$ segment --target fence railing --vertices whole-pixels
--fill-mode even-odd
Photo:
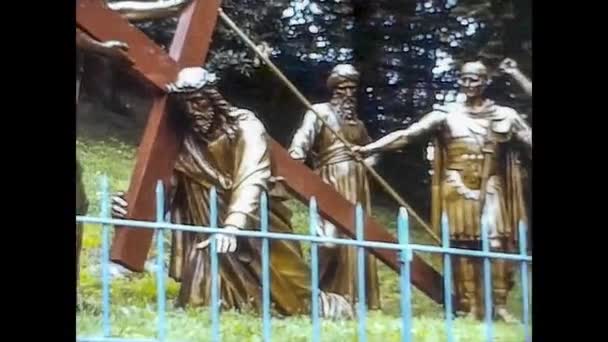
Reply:
[[[164,220],[165,199],[162,183],[158,183],[156,189],[156,222],[118,219],[111,218],[109,188],[107,178],[103,176],[101,187],[101,217],[77,216],[76,222],[102,225],[102,337],[77,337],[78,342],[163,342],[167,340],[166,315],[166,298],[164,254],[164,230],[197,232],[206,234],[225,233],[224,229],[218,227],[217,195],[215,189],[210,190],[210,227],[196,226],[169,223]],[[412,341],[412,315],[411,262],[414,251],[443,254],[444,298],[446,333],[448,342],[454,342],[453,319],[451,255],[483,258],[483,274],[485,315],[484,319],[486,341],[494,341],[492,313],[491,259],[509,260],[520,264],[522,300],[522,325],[526,342],[531,341],[529,326],[529,304],[528,263],[532,263],[532,257],[527,255],[526,228],[523,223],[519,223],[519,254],[490,252],[486,221],[482,219],[482,250],[457,249],[449,247],[449,229],[446,216],[442,217],[442,247],[409,243],[410,230],[407,211],[401,207],[398,216],[398,244],[363,240],[364,222],[363,209],[359,203],[356,207],[356,240],[320,237],[316,235],[318,220],[316,199],[312,198],[309,204],[309,221],[310,235],[289,234],[269,232],[267,195],[263,193],[261,197],[260,230],[241,230],[229,233],[236,236],[262,239],[262,307],[263,341],[271,341],[269,239],[304,241],[310,242],[311,282],[312,294],[311,298],[312,342],[321,341],[319,309],[319,297],[318,244],[327,243],[357,247],[357,272],[358,290],[357,307],[358,341],[366,342],[366,329],[365,248],[382,248],[400,251],[400,299],[402,326],[401,341],[407,342]],[[112,337],[110,321],[110,280],[109,270],[110,228],[114,225],[142,229],[154,229],[156,234],[157,333],[153,339],[135,339]],[[211,341],[221,341],[220,330],[220,305],[218,281],[218,259],[216,241],[212,235],[210,242],[211,284]]]

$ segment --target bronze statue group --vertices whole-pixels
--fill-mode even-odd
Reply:
[[[476,60],[462,64],[458,83],[467,100],[437,106],[408,128],[395,131],[373,142],[363,122],[358,118],[357,95],[359,72],[350,64],[336,65],[328,76],[326,86],[331,95],[329,101],[312,106],[323,120],[311,111],[307,111],[289,146],[290,157],[303,162],[312,157],[316,173],[351,203],[361,203],[367,213],[371,214],[370,185],[363,163],[375,164],[382,152],[399,149],[417,139],[433,139],[435,150],[433,161],[432,222],[436,227],[442,215],[447,215],[451,246],[458,248],[480,249],[481,228],[487,226],[492,251],[513,252],[517,249],[517,228],[519,221],[527,221],[522,182],[521,158],[531,158],[532,134],[530,126],[514,109],[498,105],[483,95],[491,74],[482,61]],[[172,223],[209,226],[209,194],[212,187],[217,190],[219,223],[227,233],[217,235],[220,268],[219,281],[222,309],[255,309],[261,307],[261,243],[259,239],[237,238],[229,232],[259,227],[259,199],[262,192],[268,192],[270,206],[270,232],[293,233],[290,211],[284,202],[287,198],[281,184],[273,177],[269,149],[269,135],[255,113],[230,104],[216,88],[217,76],[200,67],[182,69],[176,80],[167,86],[171,99],[171,114],[183,122],[187,128],[168,192],[168,213]],[[270,249],[271,298],[278,313],[284,315],[306,314],[310,308],[310,270],[298,242],[273,240]],[[210,305],[210,270],[209,237],[198,233],[173,231],[169,275],[181,284],[177,302],[179,306]],[[357,297],[356,248],[326,244],[320,247],[319,266],[320,309],[322,317],[337,319],[354,317],[353,306]],[[481,259],[453,256],[453,280],[460,314],[483,318],[483,299]],[[509,322],[517,321],[506,309],[507,296],[513,285],[513,268],[508,262],[497,260],[492,265],[494,317]],[[129,63],[125,50],[129,48],[121,42],[99,42],[77,29],[76,40],[79,52],[100,54]],[[160,17],[159,13],[173,14],[188,0],[148,3],[145,9],[113,3],[127,18]],[[381,296],[375,256],[368,254],[366,258],[366,296],[368,309],[381,309]],[[515,62],[507,58],[498,68],[510,76],[531,96],[531,82],[519,71]],[[81,182],[80,167],[77,161],[77,214],[86,214],[87,202]],[[328,237],[344,237],[331,222],[320,220],[318,235]],[[113,196],[112,210],[115,217],[125,217],[128,204],[123,196]],[[77,228],[77,255],[81,249],[82,227]],[[332,129],[347,140],[353,153],[333,134]],[[78,103],[78,75],[76,102]]]

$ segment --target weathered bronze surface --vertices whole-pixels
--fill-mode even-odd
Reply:
[[[436,138],[438,152],[434,160],[434,171],[439,181],[434,183],[432,210],[434,215],[446,214],[448,220],[452,244],[458,247],[479,249],[483,221],[487,224],[491,250],[514,252],[518,236],[518,222],[527,220],[523,199],[521,176],[518,161],[520,151],[531,157],[532,141],[532,130],[516,111],[511,108],[497,105],[482,95],[488,80],[488,72],[482,62],[469,62],[462,67],[459,83],[467,98],[465,102],[440,106],[406,129],[394,132],[364,147],[356,148],[362,155],[400,148],[417,138],[430,135]],[[459,307],[478,317],[482,311],[482,293],[480,263],[478,259],[455,257],[454,281]],[[513,319],[505,308],[507,294],[512,284],[512,267],[503,260],[493,262],[493,298],[496,312],[504,321]],[[440,222],[439,217],[434,217],[433,223]]]
[[[213,85],[213,75],[200,68],[186,68],[181,71],[178,81],[170,87],[178,105],[172,114],[185,121],[185,134],[182,148],[176,162],[168,197],[171,222],[206,226],[210,224],[210,192],[212,187],[216,188],[218,199],[218,223],[226,232],[242,229],[260,229],[260,197],[264,191],[269,193],[269,225],[272,232],[292,233],[289,210],[282,202],[284,198],[274,195],[274,184],[271,172],[269,141],[264,126],[252,112],[234,107],[226,101]],[[229,234],[216,234],[220,266],[220,295],[224,309],[245,309],[252,306],[259,309],[261,305],[260,281],[261,276],[261,244],[259,239],[239,238]],[[270,291],[276,310],[287,315],[307,313],[311,294],[310,281],[310,270],[304,259],[298,241],[272,241],[270,251]],[[206,234],[186,232],[173,232],[170,275],[182,282],[177,302],[179,306],[196,305],[209,305],[211,300],[210,257]],[[343,297],[323,292],[321,296],[321,313],[330,318],[352,317],[352,307]]]
[[[167,182],[172,172],[181,139],[179,132],[173,129],[165,112],[166,96],[158,94],[155,99],[139,150],[128,196],[130,207],[129,218],[151,220],[155,217],[153,188],[157,180],[161,179]],[[159,90],[175,78],[181,66],[185,66],[154,52],[146,56],[145,51],[158,51],[158,47],[141,33],[129,25],[121,18],[102,6],[91,6],[80,7],[76,17],[79,25],[93,35],[103,36],[109,39],[120,39],[130,42],[130,54],[135,62],[135,69]],[[276,175],[285,179],[284,185],[301,201],[308,201],[313,195],[317,198],[321,214],[332,222],[345,234],[355,238],[354,206],[328,185],[324,183],[306,166],[293,160],[282,146],[270,140],[272,165]],[[192,40],[196,42],[181,48],[188,49],[196,49],[197,53],[183,53],[185,63],[194,63],[195,57],[204,59],[213,27],[215,23],[219,1],[195,1],[183,12],[177,32],[182,33],[180,40],[177,33],[174,42],[184,42]],[[132,270],[142,271],[151,244],[152,234],[148,230],[118,229],[112,248],[112,259]],[[442,278],[435,270],[415,255],[412,265],[412,283],[435,301],[442,302]],[[396,242],[395,237],[371,218],[366,215],[366,239],[373,241]],[[398,273],[399,267],[398,254],[394,251],[373,249],[369,251]],[[197,18],[195,23],[199,28],[187,30],[187,20]],[[172,46],[171,51],[174,58],[180,49]],[[103,22],[96,19],[97,15],[106,17]],[[149,59],[157,59],[159,64],[151,63]],[[115,30],[120,24],[125,29]],[[198,60],[195,65],[201,65],[203,60]]]
[[[312,111],[307,111],[300,126],[294,134],[289,150],[290,155],[296,160],[303,161],[312,155],[315,171],[324,182],[328,183],[352,204],[360,203],[367,213],[371,215],[371,206],[370,187],[365,167],[355,160],[347,148],[316,116]],[[356,97],[359,78],[359,72],[350,64],[340,64],[334,67],[327,80],[327,85],[332,94],[330,101],[313,105],[315,109],[331,127],[334,131],[339,132],[350,144],[363,145],[371,141],[364,123],[358,118]],[[343,246],[323,245],[320,249],[320,286],[353,299],[357,299],[357,265],[356,248]],[[366,296],[368,309],[380,309],[380,295],[376,261],[371,255],[366,255]],[[321,220],[319,224],[318,235],[335,238],[342,236],[331,222]],[[367,162],[374,163],[373,157]]]
[[[272,141],[271,146],[273,174],[286,179],[284,183],[291,193],[302,202],[307,203],[313,196],[317,201],[321,216],[333,223],[344,234],[354,239],[356,238],[355,223],[355,207],[333,188],[324,182],[311,170],[301,163],[293,160],[285,149],[275,141]],[[414,254],[412,262],[412,283],[420,290],[439,304],[443,302],[443,282],[441,275],[418,256]],[[365,223],[364,240],[392,243],[397,243],[396,237],[370,216],[365,214]],[[400,269],[400,259],[397,251],[377,248],[371,248],[370,252],[397,273]]]

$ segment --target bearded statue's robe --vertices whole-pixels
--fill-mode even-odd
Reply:
[[[335,189],[346,199],[353,204],[360,203],[367,214],[371,214],[370,188],[365,167],[353,159],[346,148],[317,117],[311,110],[305,114],[302,124],[293,137],[289,151],[291,157],[297,160],[304,161],[312,154],[315,171],[325,183],[329,184]],[[319,254],[321,287],[330,291],[347,296],[351,301],[357,299],[357,247],[335,246],[321,246]],[[371,141],[363,122],[357,119],[347,120],[340,117],[334,110],[330,103],[314,104],[314,109],[318,112],[333,130],[337,132],[349,142],[355,145],[365,145]],[[379,309],[381,305],[376,260],[371,254],[366,254],[366,282],[367,304],[369,309]],[[347,238],[344,234],[339,233],[331,222],[321,219],[319,226],[319,235],[328,237]],[[376,159],[370,158],[365,162],[373,164]]]
[[[442,213],[447,216],[452,247],[480,249],[482,220],[486,220],[491,249],[495,251],[515,252],[518,238],[518,225],[520,221],[527,222],[522,186],[520,165],[517,161],[521,153],[531,158],[532,140],[532,130],[516,111],[510,108],[497,105],[487,99],[479,111],[473,112],[462,104],[458,103],[441,106],[401,133],[402,143],[426,134],[433,134],[435,141],[434,171],[432,185],[432,226],[439,235]],[[453,257],[455,290],[459,307],[464,311],[476,310],[480,313],[483,308],[482,274],[480,260],[475,258]],[[508,292],[512,286],[512,266],[504,261],[493,261],[493,298],[496,306],[505,306]],[[486,181],[482,180],[484,157],[484,148],[490,157],[489,176]],[[479,197],[481,186],[485,181],[486,187],[485,205],[481,208]]]
[[[238,109],[229,114],[234,120],[234,134],[225,133],[215,140],[205,144],[190,134],[186,137],[175,167],[172,192],[170,199],[170,212],[172,222],[192,225],[209,226],[210,189],[216,187],[218,204],[218,223],[221,228],[228,225],[243,229],[260,229],[260,197],[263,191],[269,193],[269,232],[292,233],[289,210],[275,193],[272,182],[268,138],[262,123],[249,111]],[[223,309],[259,309],[261,305],[261,240],[252,238],[238,238],[237,252],[219,254],[219,280],[221,304]],[[310,270],[304,259],[298,242],[270,239],[270,290],[275,309],[281,314],[290,315],[308,312],[311,297]],[[210,288],[211,284],[209,247],[205,249],[196,249],[194,245],[210,237],[209,235],[189,232],[174,232],[172,238],[170,276],[182,282],[178,300],[178,306],[193,305],[210,305]],[[321,293],[321,310],[324,317],[340,317],[351,310],[346,300],[334,294]]]

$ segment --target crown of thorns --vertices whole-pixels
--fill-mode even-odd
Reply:
[[[216,84],[218,77],[213,73],[211,73],[201,67],[191,67],[182,69],[179,73],[176,81],[166,86],[169,93],[188,93],[200,90],[207,86]]]

